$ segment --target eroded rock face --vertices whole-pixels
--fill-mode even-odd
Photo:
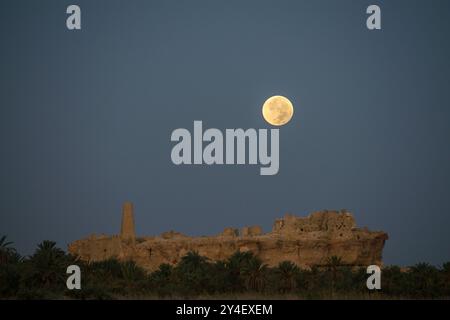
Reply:
[[[134,225],[132,232],[127,232],[127,236],[118,236],[109,236],[91,237],[73,242],[69,246],[69,252],[87,261],[98,261],[113,257],[125,260],[129,259],[133,260],[140,266],[150,271],[157,269],[161,263],[176,264],[188,251],[194,251],[213,260],[224,260],[237,251],[251,251],[270,266],[274,266],[283,261],[289,260],[304,268],[325,265],[328,257],[337,256],[341,258],[343,264],[355,266],[382,265],[382,251],[388,236],[385,232],[374,232],[364,229],[357,228],[353,216],[345,210],[339,211],[325,211],[315,212],[306,217],[299,217],[287,214],[284,218],[275,220],[272,232],[264,234],[259,226],[245,227],[240,230],[228,227],[219,236],[203,237],[191,237],[172,231],[164,233],[157,237],[150,237],[134,238]],[[123,217],[133,217],[132,206],[126,205]]]

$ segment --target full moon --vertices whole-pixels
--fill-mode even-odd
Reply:
[[[262,113],[265,120],[270,124],[276,126],[280,126],[284,125],[290,121],[293,115],[294,110],[292,104],[288,98],[281,96],[273,96],[268,99],[264,102],[262,109]]]

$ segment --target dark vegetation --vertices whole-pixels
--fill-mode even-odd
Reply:
[[[425,298],[429,299],[450,297],[450,261],[439,268],[426,263],[420,263],[403,271],[397,266],[390,266],[383,269],[381,279],[382,289],[375,292],[369,291],[366,286],[367,274],[364,268],[357,269],[342,265],[339,257],[331,257],[324,268],[301,269],[289,261],[282,262],[277,267],[269,267],[250,252],[237,252],[227,260],[214,262],[191,251],[175,266],[163,264],[155,272],[147,273],[131,261],[122,261],[111,259],[105,261],[88,263],[80,261],[57,247],[54,241],[45,241],[38,245],[34,253],[27,257],[20,256],[5,237],[0,237],[0,299],[71,299],[186,298],[233,298],[320,299],[334,298],[371,299]],[[75,263],[81,267],[82,290],[67,290],[66,285],[66,267]]]

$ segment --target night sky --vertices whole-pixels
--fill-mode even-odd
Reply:
[[[299,1],[232,0],[152,1],[33,1],[1,0],[0,5],[0,235],[6,234],[22,254],[31,254],[38,243],[48,238],[65,249],[68,243],[93,233],[118,234],[120,227],[121,205],[126,200],[134,202],[137,234],[156,235],[171,229],[191,235],[212,235],[229,226],[261,225],[265,232],[270,231],[274,220],[288,213],[304,215],[316,210],[345,208],[353,212],[358,225],[389,233],[384,252],[384,263],[406,265],[423,261],[439,264],[450,260],[450,4],[449,0],[417,1]],[[284,95],[294,103],[294,119],[280,129],[280,172],[274,176],[259,176],[259,166],[175,166],[171,161],[171,132],[178,127],[193,130],[193,120],[202,120],[204,128],[272,128],[261,117],[261,103],[274,94]],[[366,27],[366,7],[376,3],[382,8],[382,31],[369,31]],[[69,31],[66,27],[66,7],[78,3],[82,12],[82,31]]]

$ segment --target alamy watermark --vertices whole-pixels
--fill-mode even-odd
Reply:
[[[79,266],[77,265],[71,265],[67,267],[66,272],[66,273],[70,275],[67,279],[66,284],[67,288],[70,290],[75,290],[73,289],[80,290],[81,288],[81,270]]]
[[[193,135],[188,129],[182,128],[175,129],[171,135],[171,142],[177,142],[172,149],[171,156],[172,162],[177,165],[200,165],[204,164],[209,165],[242,165],[246,164],[253,165],[261,164],[260,175],[274,175],[278,173],[279,169],[279,129],[255,129],[251,128],[246,130],[242,129],[225,129],[225,133],[218,129],[214,128],[210,128],[203,132],[203,125],[202,121],[194,121],[193,130]]]
[[[371,265],[367,267],[366,273],[370,275],[366,281],[366,285],[369,290],[380,290],[381,288],[381,269],[379,266],[375,265]]]

